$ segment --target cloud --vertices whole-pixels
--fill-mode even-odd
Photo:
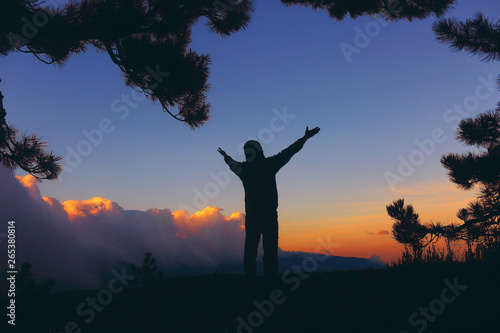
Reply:
[[[385,230],[380,230],[376,233],[379,235],[389,235],[390,233],[389,231]],[[366,231],[365,232],[370,236],[375,236],[375,233],[374,232]]]
[[[378,255],[373,254],[370,258],[369,260],[375,263],[381,264],[385,266],[386,265],[388,264],[382,260]]]
[[[37,196],[35,195],[40,195],[40,192],[37,185],[38,181],[36,178],[30,175],[25,175],[27,176],[21,177],[15,174],[15,178],[30,192],[31,195]]]
[[[79,218],[85,218],[89,216],[103,216],[108,215],[119,214],[121,208],[118,204],[114,203],[109,200],[100,197],[96,197],[88,200],[79,201],[75,200],[69,200],[62,203],[62,208],[66,211],[69,220],[73,221]],[[45,202],[47,200],[44,198]]]
[[[244,214],[237,212],[226,217],[221,208],[208,207],[193,214],[183,211],[172,212],[168,209],[150,209],[146,211],[125,210],[117,203],[105,198],[97,197],[83,201],[71,200],[61,202],[52,197],[42,197],[38,188],[36,179],[30,175],[24,177],[14,176],[13,172],[0,167],[0,221],[3,223],[12,218],[16,221],[17,242],[16,246],[18,263],[27,262],[33,264],[33,270],[37,276],[45,278],[54,278],[58,284],[64,283],[87,287],[97,287],[100,282],[100,274],[123,264],[141,263],[146,252],[152,252],[159,266],[164,269],[174,268],[182,266],[203,267],[212,267],[221,262],[240,262],[243,256],[244,232]],[[5,247],[5,241],[0,246]]]

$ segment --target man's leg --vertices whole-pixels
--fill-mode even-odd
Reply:
[[[278,230],[277,211],[270,213],[266,221],[266,226],[265,230],[263,234],[263,245],[264,253],[263,257],[264,275],[271,279],[276,279],[278,272]]]
[[[261,233],[255,230],[250,229],[249,231],[247,228],[245,238],[244,261],[244,267],[245,275],[251,278],[256,277],[257,270],[256,267],[256,260]]]

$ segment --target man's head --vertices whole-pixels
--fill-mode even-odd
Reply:
[[[262,147],[259,142],[258,142],[254,140],[250,140],[245,143],[244,147],[244,151],[246,159],[247,162],[252,161],[256,159],[264,158],[263,150]]]

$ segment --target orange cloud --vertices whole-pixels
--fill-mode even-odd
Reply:
[[[0,206],[0,216],[14,216],[24,223],[19,226],[24,246],[23,257],[38,268],[41,276],[55,277],[59,281],[97,287],[102,271],[128,263],[141,263],[145,252],[152,252],[162,269],[179,269],[185,267],[209,268],[225,263],[240,263],[243,255],[245,233],[242,228],[244,224],[244,214],[237,212],[225,215],[220,207],[208,207],[191,215],[184,211],[177,211],[172,213],[169,209],[127,210],[108,199],[100,197],[84,200],[69,200],[62,203],[52,197],[41,197],[36,180],[33,176],[15,177],[11,172],[0,168],[0,181],[4,196],[4,204]]]
[[[234,212],[228,217],[225,218],[228,220],[228,221],[234,219],[238,220],[242,220],[243,219],[244,221],[244,215],[240,212]],[[244,227],[244,222],[242,225],[243,229]]]
[[[38,196],[40,193],[37,183],[40,181],[30,174],[29,174],[23,177],[16,175],[15,176],[15,177],[29,192],[32,196]]]
[[[214,228],[222,222],[224,224],[236,224],[240,229],[244,229],[244,215],[240,212],[234,212],[228,217],[222,215],[221,212],[223,209],[217,207],[207,206],[203,210],[190,214],[186,210],[174,211],[172,214],[174,218],[174,223],[178,230],[177,236],[183,238],[187,238],[189,234],[197,234],[201,232],[206,232],[206,228]]]
[[[389,231],[385,230],[381,230],[377,233],[380,235],[389,235],[390,234]]]
[[[62,205],[68,216],[69,220],[73,221],[79,217],[85,217],[93,215],[95,216],[97,215],[119,213],[121,209],[118,204],[114,203],[107,199],[99,197],[95,197],[88,200],[77,201],[79,200],[69,200],[62,203]],[[46,202],[48,200],[44,199]]]
[[[34,186],[36,186],[39,181],[33,176],[29,174],[23,177],[16,175],[15,176],[16,179],[25,187],[29,189]]]

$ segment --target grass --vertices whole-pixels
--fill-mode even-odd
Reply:
[[[16,326],[18,332],[108,332],[271,332],[420,332],[494,332],[500,332],[498,315],[500,307],[499,265],[491,263],[444,263],[402,267],[395,267],[377,270],[342,271],[293,274],[272,289],[259,277],[254,288],[248,288],[243,276],[234,274],[211,274],[166,280],[156,286],[127,288],[113,296],[112,300],[98,311],[94,311],[95,317],[86,324],[85,319],[90,319],[90,315],[81,316],[76,313],[77,307],[89,297],[95,298],[99,290],[74,291],[49,295],[45,300],[33,300],[17,305]],[[468,286],[455,299],[434,315],[428,319],[418,313],[420,308],[439,305],[446,279],[453,284],[456,277],[458,284]],[[271,312],[270,306],[271,292],[276,289],[280,290],[279,304],[274,304]],[[413,313],[417,313],[414,324],[410,325],[409,318]],[[255,303],[264,304],[264,311],[258,309]],[[449,298],[454,295],[449,292],[444,295]]]

